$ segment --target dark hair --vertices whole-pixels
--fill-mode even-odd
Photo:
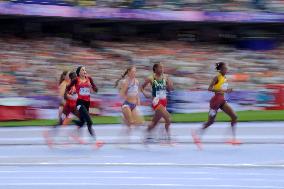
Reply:
[[[77,76],[78,75],[74,72],[70,72],[69,75],[70,80],[72,80],[76,78]]]
[[[121,76],[115,83],[115,87],[117,87],[120,80],[124,79],[125,77],[134,66],[131,66],[126,69],[126,70]]]
[[[78,77],[79,75],[80,71],[83,66],[79,66],[76,70],[76,73]]]
[[[60,77],[59,84],[59,85],[65,80],[66,74],[67,76],[68,71],[64,70],[66,71],[63,71]]]
[[[153,66],[153,72],[156,73],[156,70],[160,63],[155,63]]]
[[[224,62],[220,62],[216,63],[216,70],[220,71],[225,64]]]

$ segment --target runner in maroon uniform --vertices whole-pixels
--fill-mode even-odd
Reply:
[[[64,95],[63,93],[62,97],[61,106],[62,106],[59,110],[59,120],[58,122],[51,130],[47,131],[44,132],[43,135],[49,147],[52,147],[53,143],[53,139],[56,135],[58,131],[58,126],[62,126],[66,125],[71,121],[70,117],[70,113],[72,113],[78,117],[78,115],[76,109],[76,103],[77,97],[76,93],[75,88],[72,88],[68,93]],[[70,79],[71,81],[76,78],[76,73],[74,72],[72,72],[68,74],[63,77],[68,77],[68,81],[70,77]],[[63,86],[64,90],[66,90],[66,86]],[[62,81],[60,84],[62,85]],[[60,90],[61,91],[62,91],[61,87]],[[64,73],[67,71],[63,72]]]
[[[63,114],[62,119],[63,119],[61,124],[64,126],[69,124],[71,120],[70,116],[70,112],[71,113],[79,118],[78,113],[76,110],[76,104],[78,96],[76,92],[76,89],[74,85],[68,93],[65,93],[65,96],[66,102],[63,108]],[[75,79],[76,79],[76,74],[75,72],[71,72],[69,75],[69,79],[70,77],[71,81]]]
[[[212,125],[215,121],[219,108],[231,118],[232,139],[227,142],[233,145],[242,143],[236,139],[236,131],[237,116],[236,114],[231,107],[227,102],[225,99],[225,95],[226,93],[230,93],[234,90],[232,88],[228,88],[228,84],[227,80],[226,75],[228,71],[228,68],[226,64],[222,62],[220,62],[216,64],[216,69],[219,73],[214,78],[211,82],[208,88],[208,90],[216,94],[211,98],[210,103],[210,108],[208,117],[208,121],[204,123],[202,127],[196,131],[192,129],[192,135],[194,143],[198,146],[199,149],[202,149],[201,144],[201,138],[206,129]]]

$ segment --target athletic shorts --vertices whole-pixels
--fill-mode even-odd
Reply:
[[[212,116],[216,116],[217,112],[218,112],[218,108],[219,110],[226,102],[224,96],[225,95],[220,94],[216,94],[211,98],[210,103],[210,108],[209,115]]]
[[[81,99],[77,99],[76,106],[77,110],[79,111],[79,110],[81,106],[85,106],[86,109],[89,113],[90,101],[86,101]]]
[[[127,107],[128,107],[132,110],[131,111],[135,109],[136,108],[136,104],[131,103],[127,101],[123,101],[125,102],[123,103],[122,108]]]
[[[69,117],[70,113],[71,113],[75,114],[76,110],[76,104],[72,104],[66,103],[63,108],[63,114],[65,114],[65,117]]]
[[[220,108],[226,103],[224,96],[225,95],[219,94],[217,94],[213,96],[210,101],[210,109],[218,110]]]
[[[152,102],[152,107],[155,111],[161,104],[164,108],[165,107],[167,106],[167,99],[164,99],[154,98]]]

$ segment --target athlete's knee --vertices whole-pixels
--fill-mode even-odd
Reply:
[[[127,120],[126,118],[126,123],[129,125],[134,125],[135,124],[135,120],[131,119],[133,118],[129,116]]]
[[[217,110],[213,109],[210,109],[209,112],[209,116],[213,118],[214,117],[217,115]]]
[[[87,123],[87,126],[89,130],[92,129],[92,124]]]
[[[84,125],[85,121],[84,117],[81,113],[79,114],[78,115],[79,120],[73,120],[72,122],[76,124],[77,126],[82,127]]]
[[[210,118],[207,122],[203,124],[203,128],[205,129],[213,124],[215,121],[213,118]]]
[[[155,122],[154,124],[153,122],[149,124],[147,128],[147,131],[150,131],[154,129],[155,127]]]
[[[233,115],[231,118],[231,122],[236,123],[238,119],[237,115]]]
[[[170,125],[171,123],[171,118],[169,117],[165,117],[167,118],[163,118],[165,119],[165,123],[166,125]]]
[[[59,119],[58,125],[62,125],[64,120],[62,117]]]
[[[90,118],[89,113],[86,108],[85,106],[81,106],[79,110],[80,116],[81,117],[87,122],[89,122]]]
[[[86,123],[85,122],[84,120],[79,120],[81,121],[78,121],[77,125],[79,128],[84,127],[82,126]]]
[[[135,120],[134,124],[137,125],[143,125],[145,123],[144,120]]]
[[[136,122],[135,121],[131,121],[130,120],[129,125],[136,125]]]
[[[129,117],[124,115],[123,118],[123,122],[128,126],[132,125],[134,121]]]
[[[88,125],[92,125],[93,123],[90,115],[89,112],[86,112],[85,117],[85,119]]]
[[[90,126],[88,125],[92,126],[93,124],[93,122],[90,117],[87,119],[87,125]]]

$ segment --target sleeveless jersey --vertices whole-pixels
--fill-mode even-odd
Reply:
[[[218,80],[218,81],[213,87],[214,90],[222,90],[220,89],[224,90],[227,90],[228,86],[227,80],[226,77],[219,73],[217,76]]]
[[[153,75],[151,76],[150,77],[150,78],[152,82],[152,96],[155,97],[159,98],[160,99],[166,99],[166,91],[167,93],[166,87],[167,83],[166,85],[166,80],[164,76],[161,78],[163,79],[157,80],[154,75]]]
[[[137,82],[136,81],[135,79],[133,82],[129,82],[127,90],[127,95],[130,96],[137,96],[139,92],[139,87]]]
[[[86,81],[81,81],[81,80],[78,76],[77,78],[77,82],[75,86],[77,95],[78,95],[78,99],[84,100],[86,101],[90,101],[91,88],[92,88],[90,81],[90,79],[88,78],[86,78]]]

